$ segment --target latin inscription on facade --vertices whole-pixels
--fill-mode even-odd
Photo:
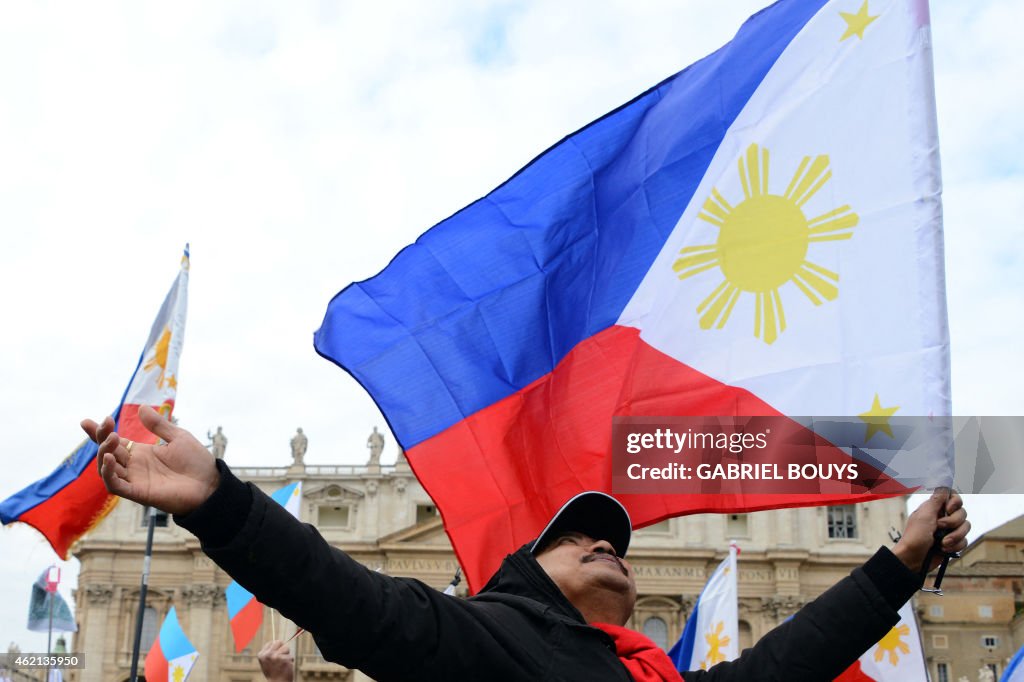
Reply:
[[[690,566],[658,566],[638,565],[634,567],[634,571],[637,577],[650,578],[690,578],[702,580],[705,579],[705,572],[702,567]]]
[[[399,574],[426,572],[449,572],[453,573],[456,569],[456,565],[454,561],[438,559],[389,559],[386,565],[386,572],[390,574]]]

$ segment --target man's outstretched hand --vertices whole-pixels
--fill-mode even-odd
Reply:
[[[909,516],[905,529],[900,540],[893,549],[893,553],[909,568],[916,573],[921,571],[924,560],[935,541],[935,532],[940,529],[949,531],[942,541],[942,551],[949,553],[962,551],[967,545],[967,535],[971,526],[960,495],[945,488],[939,488]],[[942,554],[934,556],[928,569],[930,571],[936,568],[943,559]]]
[[[108,415],[100,424],[88,419],[82,421],[81,426],[88,436],[99,445],[97,458],[100,474],[109,492],[124,498],[157,508],[170,514],[185,514],[194,510],[210,496],[220,483],[214,459],[206,448],[187,431],[176,426],[147,406],[140,406],[139,418],[144,427],[166,443],[157,445],[134,443],[129,453],[126,440],[114,433],[115,423]]]

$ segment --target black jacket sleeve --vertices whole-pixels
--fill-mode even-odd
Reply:
[[[500,627],[494,628],[466,608],[466,601],[452,598],[416,580],[390,577],[370,570],[328,543],[312,525],[300,523],[259,489],[236,478],[222,461],[217,462],[222,481],[212,496],[196,510],[174,520],[199,538],[205,553],[264,604],[275,609],[313,635],[325,659],[362,670],[378,680],[407,679],[439,679],[462,666],[472,669],[482,657],[529,680],[535,671],[529,667],[543,662],[512,659],[509,652],[516,649],[503,642]]]
[[[887,633],[899,620],[898,610],[921,585],[918,578],[884,546],[866,563],[799,611],[794,617],[775,628],[734,661],[719,664],[706,671],[691,671],[683,675],[685,682],[736,682],[749,680],[822,681],[833,680]]]

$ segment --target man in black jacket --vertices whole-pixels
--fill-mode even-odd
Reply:
[[[97,458],[103,480],[112,493],[174,514],[178,524],[199,536],[205,553],[261,601],[312,633],[324,657],[382,680],[632,680],[630,662],[600,623],[621,627],[631,614],[636,591],[632,570],[622,557],[628,545],[628,517],[605,512],[596,526],[585,522],[592,514],[559,513],[539,539],[508,556],[480,594],[468,600],[454,599],[412,579],[394,578],[370,571],[326,542],[312,526],[301,524],[254,486],[239,481],[192,436],[144,406],[139,411],[141,422],[167,444],[150,446],[119,439],[109,416],[101,425],[86,419],[82,427],[100,446]],[[898,621],[897,611],[920,585],[918,575],[937,528],[949,529],[942,548],[952,552],[964,548],[969,527],[959,496],[936,494],[910,517],[904,535],[893,551],[883,548],[865,564],[761,640],[737,660],[685,674],[687,682],[767,679],[830,680],[844,670]]]

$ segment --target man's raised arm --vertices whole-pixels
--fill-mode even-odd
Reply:
[[[264,604],[275,609],[314,635],[324,657],[379,678],[404,678],[430,669],[443,670],[453,663],[449,644],[461,641],[452,632],[469,636],[485,627],[465,608],[465,604],[412,579],[393,578],[369,570],[327,542],[314,527],[300,522],[252,484],[239,481],[222,460],[216,460],[191,434],[167,421],[150,408],[141,407],[139,413],[142,424],[166,443],[151,446],[119,438],[109,417],[98,423],[86,419],[81,425],[88,435],[100,444],[98,458],[102,477],[110,493],[175,514],[176,523],[200,538],[204,552]],[[483,657],[492,661],[507,658],[507,653],[490,637],[479,637],[478,645],[458,654],[458,658]]]

